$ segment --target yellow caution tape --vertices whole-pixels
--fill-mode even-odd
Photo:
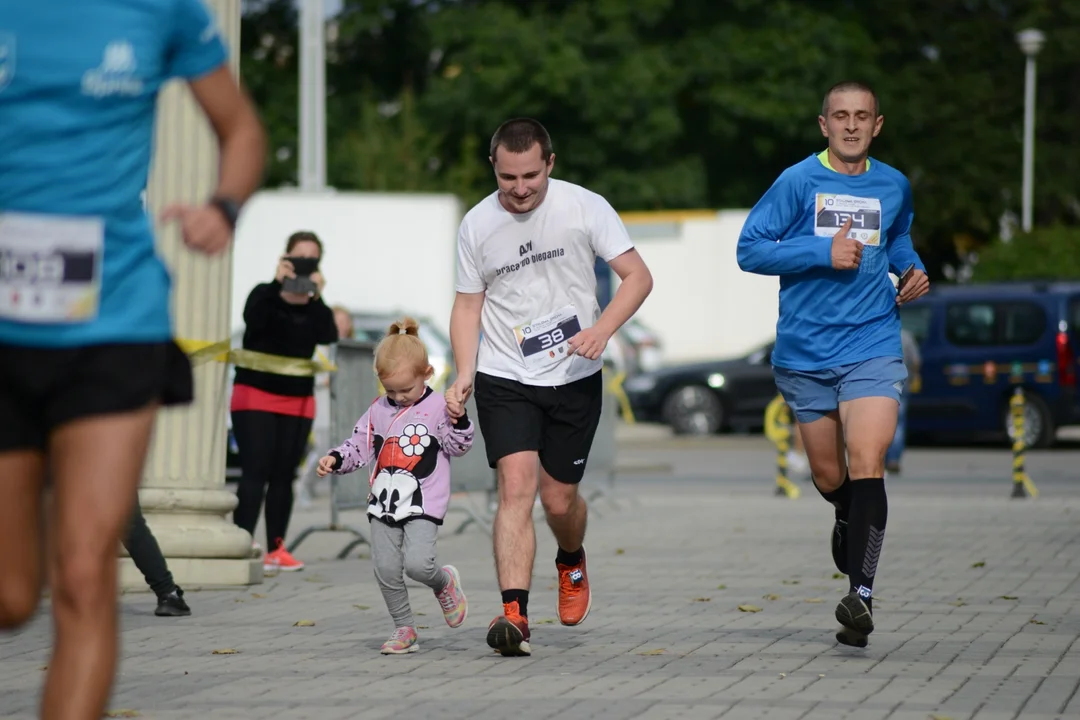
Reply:
[[[212,361],[231,364],[237,367],[266,373],[299,377],[310,377],[323,372],[336,372],[337,368],[319,351],[319,360],[314,360],[269,354],[240,348],[231,349],[231,341],[227,339],[217,342],[183,339],[176,339],[177,345],[188,355],[193,367]]]

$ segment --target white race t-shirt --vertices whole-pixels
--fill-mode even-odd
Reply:
[[[601,313],[596,296],[595,257],[609,261],[634,247],[617,213],[603,197],[575,184],[549,178],[546,198],[530,213],[512,214],[499,203],[497,191],[468,211],[460,226],[458,242],[459,266],[457,290],[462,293],[486,292],[481,321],[482,334],[477,365],[477,371],[530,385],[561,386],[591,375],[602,368],[602,359],[592,360],[568,352],[567,341],[580,330],[594,325]]]

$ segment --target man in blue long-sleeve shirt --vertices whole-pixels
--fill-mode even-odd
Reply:
[[[785,170],[752,210],[745,223],[737,247],[738,264],[744,271],[780,277],[780,310],[772,362],[777,386],[796,416],[817,490],[836,508],[831,550],[838,570],[850,577],[850,591],[838,604],[835,615],[842,626],[837,641],[864,648],[873,627],[871,596],[886,525],[887,499],[884,483],[884,457],[896,429],[899,402],[907,377],[902,358],[898,305],[920,297],[930,289],[924,267],[909,238],[913,215],[910,183],[902,173],[869,156],[869,146],[883,125],[875,93],[863,83],[844,82],[828,90],[818,122],[829,148]],[[889,271],[902,278],[895,287]]]

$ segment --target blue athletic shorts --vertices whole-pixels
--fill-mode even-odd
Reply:
[[[838,409],[839,403],[866,397],[891,397],[899,403],[908,375],[905,365],[900,357],[878,357],[856,363],[815,371],[800,371],[777,367],[773,368],[774,378],[778,389],[794,413],[799,423],[810,423]]]

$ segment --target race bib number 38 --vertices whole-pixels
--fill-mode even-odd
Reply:
[[[14,213],[0,214],[0,318],[31,323],[84,322],[97,316],[100,297],[100,282],[104,237],[104,224],[100,218],[73,218]]]
[[[847,236],[869,246],[879,246],[881,241],[881,202],[876,198],[866,198],[847,195],[818,193],[816,197],[815,218],[815,235],[832,237],[841,229],[847,220],[851,219],[851,226]]]
[[[534,370],[544,369],[565,359],[569,354],[568,341],[582,329],[575,309],[571,304],[559,310],[537,319],[528,324],[514,328],[516,341],[526,366]]]

